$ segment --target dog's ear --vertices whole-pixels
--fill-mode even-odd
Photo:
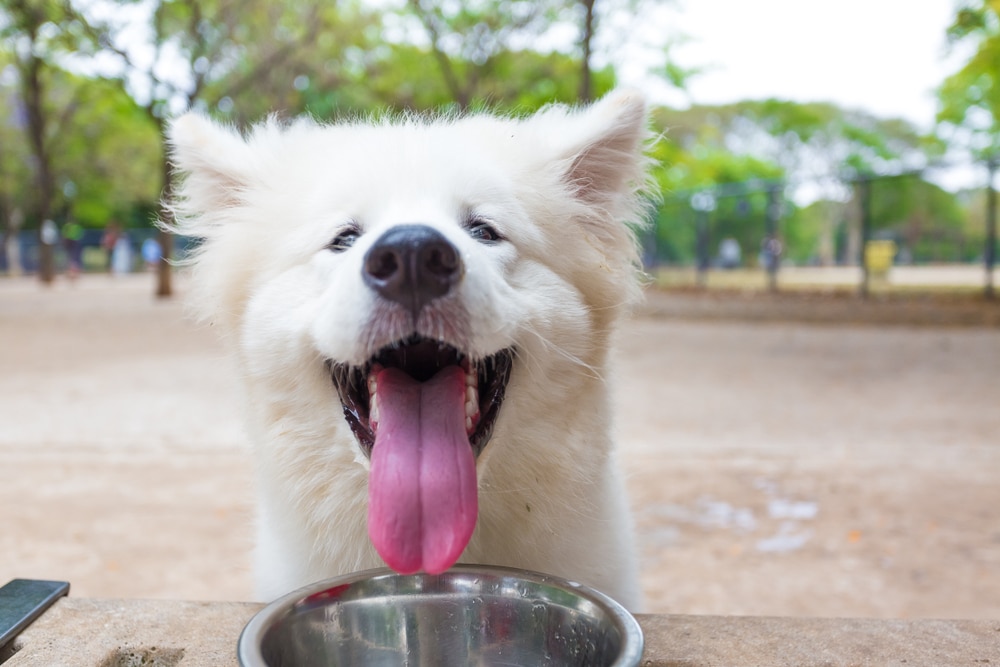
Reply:
[[[590,106],[573,110],[558,105],[544,109],[528,122],[531,130],[528,149],[534,153],[548,173],[557,174],[575,198],[594,213],[602,211],[613,219],[629,216],[630,201],[637,192],[645,188],[647,161],[642,150],[648,134],[646,101],[642,95],[633,90],[617,90]]]
[[[569,167],[564,177],[578,197],[590,205],[603,207],[622,195],[627,195],[644,186],[646,161],[643,156],[643,144],[647,136],[647,112],[645,98],[635,91],[622,90],[613,92],[575,117],[568,119],[571,133],[567,138],[570,142],[563,159],[569,159]]]
[[[587,242],[578,245],[570,271],[576,272],[574,280],[587,286],[584,292],[591,298],[595,313],[610,320],[624,304],[635,302],[640,293],[641,260],[635,232],[646,224],[646,207],[651,188],[648,172],[650,162],[644,151],[648,136],[646,100],[636,91],[618,90],[590,106],[576,110],[554,107],[541,111],[533,120],[527,150],[541,170],[531,176],[542,185],[534,191],[550,201],[539,202],[544,219],[556,221],[560,226],[553,237],[563,242],[567,223],[577,224]],[[561,189],[566,198],[559,197],[561,215],[553,216],[552,188]]]
[[[209,119],[196,113],[188,113],[171,122],[168,131],[171,161],[177,173],[187,175],[183,192],[188,208],[203,212],[229,207],[238,201],[240,191],[245,187],[252,155],[244,139],[234,130],[218,125]]]

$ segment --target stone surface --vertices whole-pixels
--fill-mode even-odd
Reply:
[[[937,667],[964,665],[995,665],[1000,663],[1000,621],[846,619],[692,616],[657,616],[638,616],[648,646],[641,665],[652,667],[851,667],[874,666]]]
[[[642,667],[732,667],[751,666],[844,667],[874,665],[904,665],[908,667],[939,667],[949,665],[1000,665],[1000,621],[837,619],[649,615],[639,615],[646,643]],[[66,597],[58,602],[14,641],[15,651],[4,663],[4,667],[236,667],[235,649],[239,633],[261,604],[148,600],[110,600]]]
[[[235,650],[240,630],[262,605],[251,603],[200,602],[153,600],[110,600],[67,597],[60,600],[15,640],[15,651],[3,667],[70,667],[74,666],[113,667],[223,667],[237,664]]]

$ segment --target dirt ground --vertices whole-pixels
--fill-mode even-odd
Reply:
[[[660,295],[622,330],[615,381],[622,449],[640,542],[648,611],[669,613],[899,617],[1000,618],[1000,328],[756,322],[684,317],[685,308]],[[0,581],[16,577],[68,579],[76,596],[244,600],[252,597],[249,562],[252,514],[252,469],[241,431],[234,373],[212,331],[188,322],[179,301],[154,302],[149,277],[89,276],[73,286],[63,283],[45,291],[29,280],[0,280]]]

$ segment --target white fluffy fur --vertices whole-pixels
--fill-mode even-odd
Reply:
[[[430,332],[478,358],[511,346],[518,350],[505,400],[491,440],[478,462],[480,512],[476,530],[460,562],[508,565],[556,574],[594,586],[635,610],[640,600],[631,523],[615,452],[608,385],[608,341],[616,321],[638,293],[635,244],[630,228],[640,218],[638,191],[644,183],[645,103],[633,92],[616,92],[586,110],[551,107],[525,119],[478,116],[322,125],[309,120],[263,123],[244,136],[193,114],[182,117],[171,126],[172,159],[184,178],[173,201],[176,231],[204,239],[193,260],[194,303],[203,317],[215,323],[235,350],[245,388],[248,422],[257,461],[259,501],[257,563],[258,594],[265,600],[323,578],[381,565],[366,531],[368,465],[346,423],[324,359],[361,364],[383,345],[410,332],[400,321],[380,321],[379,296],[362,282],[361,259],[374,240],[391,225],[419,222],[436,228],[459,249],[467,270],[455,292],[427,307]],[[472,239],[460,225],[470,211],[493,222],[505,241],[489,246]],[[354,222],[364,231],[354,246],[341,254],[324,249],[345,225]]]

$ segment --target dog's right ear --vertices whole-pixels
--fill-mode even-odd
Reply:
[[[249,168],[252,163],[252,152],[243,138],[234,130],[217,124],[206,117],[196,113],[188,113],[171,122],[168,131],[171,163],[177,173],[186,175],[183,190],[184,206],[194,212],[202,213],[234,206],[240,199],[240,193],[246,186],[249,179]]]

